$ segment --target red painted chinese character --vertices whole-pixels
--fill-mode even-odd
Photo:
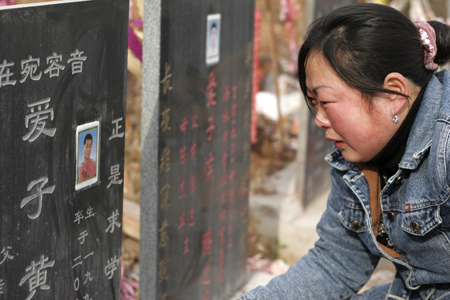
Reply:
[[[206,105],[208,107],[211,105],[216,105],[216,100],[214,99],[215,95],[214,90],[217,86],[217,82],[215,80],[215,75],[213,71],[211,71],[209,77],[209,82],[206,91],[207,100]]]
[[[230,146],[230,152],[233,153],[235,152],[235,144],[233,141]]]
[[[219,266],[222,266],[220,267],[224,266],[225,254],[225,250],[224,252],[225,248],[223,247],[221,247],[220,251],[219,262]]]
[[[236,170],[232,169],[231,168],[229,176],[229,180],[230,182],[234,181],[235,175],[235,171]]]
[[[221,204],[226,203],[227,199],[226,201],[226,192],[224,189],[221,194]]]
[[[188,118],[186,117],[184,117],[180,126],[180,129],[183,133],[184,134],[186,133],[187,129],[188,122]]]
[[[180,194],[178,198],[181,199],[185,197],[186,197],[185,186],[185,182],[184,178],[183,178],[180,184]]]
[[[224,270],[222,267],[219,272],[218,277],[219,282],[223,282],[224,280]]]
[[[228,174],[226,173],[222,175],[221,174],[220,183],[221,187],[225,186],[227,184]]]
[[[237,85],[235,84],[232,89],[233,89],[233,99],[237,99]]]
[[[202,243],[202,253],[201,255],[202,257],[206,255],[211,255],[213,250],[212,230],[212,227],[210,226],[207,232],[203,234]]]
[[[197,117],[197,115],[193,115],[191,118],[192,123],[191,128],[192,129],[196,128],[198,127],[197,120],[198,115]]]
[[[205,266],[205,267],[203,271],[203,278],[201,284],[204,285],[209,285],[211,283],[211,279],[209,278],[207,277],[209,277],[209,273],[211,268],[211,265],[207,263]]]
[[[189,251],[189,238],[187,237],[185,237],[184,244],[184,250],[183,255],[187,254]]]
[[[222,117],[223,121],[223,123],[227,123],[228,122],[230,118],[229,116],[229,112],[228,110],[224,110],[226,111],[224,112]]]
[[[235,128],[232,128],[230,138],[233,139],[237,138],[237,133]]]
[[[232,189],[229,193],[229,202],[232,203],[234,202],[234,195],[235,191],[233,190]]]
[[[223,208],[220,214],[220,221],[224,221],[226,218],[226,210],[227,209]]]
[[[181,148],[179,152],[180,152],[180,156],[179,161],[180,164],[184,164],[187,161],[186,152],[187,147],[185,146]]]
[[[228,154],[226,150],[224,150],[222,156],[222,169],[225,170],[227,169],[227,162]]]
[[[189,189],[191,194],[193,194],[195,192],[196,188],[196,180],[195,175],[191,175],[190,178],[190,182]]]
[[[196,151],[197,143],[195,142],[191,144],[190,149],[190,158],[191,160],[196,159]]]
[[[237,115],[237,103],[233,103],[232,107],[231,112],[232,117],[236,117]]]
[[[185,228],[185,214],[184,210],[181,214],[180,212],[179,219],[179,224],[178,229],[180,232],[184,232]]]
[[[194,215],[195,211],[194,208],[192,208],[190,209],[189,220],[189,226],[195,226],[195,220]]]
[[[212,152],[210,152],[208,158],[207,156],[204,169],[205,175],[205,182],[207,182],[214,178],[213,169],[213,165],[214,157]]]
[[[219,231],[220,239],[220,244],[222,244],[222,246],[225,242],[225,237],[224,233],[226,229],[226,226],[224,225],[222,225]]]
[[[209,125],[207,129],[206,128],[206,132],[208,135],[207,140],[209,141],[213,140],[212,139],[213,130],[215,129],[215,125],[213,124],[214,118],[215,117],[211,116],[208,119]]]
[[[225,130],[223,134],[223,135],[222,139],[224,144],[226,145],[227,144],[228,134],[228,130]]]
[[[210,290],[209,288],[205,290],[203,294],[203,300],[210,300],[209,293],[210,295]]]
[[[224,88],[224,93],[222,98],[223,102],[225,102],[229,100],[230,98],[230,90],[229,85],[226,85]]]

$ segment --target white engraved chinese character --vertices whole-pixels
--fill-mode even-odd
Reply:
[[[5,284],[3,279],[0,279],[0,295],[4,294],[3,293],[3,287]]]
[[[92,299],[87,292],[86,294],[83,298],[83,300],[92,300]]]
[[[119,129],[123,127],[120,124],[119,126],[119,122],[123,120],[122,116],[121,118],[116,119],[111,122],[116,125],[113,127],[113,131],[112,136],[109,137],[109,141],[110,140],[114,138],[122,138],[124,136],[124,132],[120,133],[119,134]]]
[[[0,265],[4,263],[7,259],[12,260],[14,257],[11,255],[9,255],[9,250],[13,249],[9,246],[7,246],[5,250],[5,248],[3,248],[0,254],[4,257],[3,258],[2,260],[1,258]]]
[[[120,166],[121,165],[117,164],[113,166],[112,166],[110,170],[111,170],[111,176],[109,176],[109,179],[110,181],[107,187],[108,188],[113,184],[117,184],[115,185],[121,184],[123,180],[118,178],[121,175],[120,170]]]
[[[30,109],[30,114],[27,115],[25,119],[25,127],[28,128],[31,124],[30,131],[24,136],[22,138],[24,141],[29,140],[27,141],[32,142],[37,139],[40,135],[42,133],[48,136],[53,137],[56,131],[56,128],[45,128],[46,124],[46,120],[50,117],[50,120],[53,120],[54,115],[53,108],[49,109],[50,98],[46,98],[39,101],[27,105]]]
[[[85,275],[85,281],[82,283],[85,284],[89,281],[91,281],[95,278],[92,277],[90,272],[88,270]]]
[[[80,284],[80,280],[77,276],[77,278],[75,278],[74,283],[74,290],[77,291],[79,290]]]
[[[83,218],[84,219],[83,213],[82,211],[78,211],[75,215],[75,218],[74,223],[78,223],[78,226]]]
[[[86,211],[86,215],[85,219],[89,219],[88,218],[96,216],[95,215],[95,211],[94,213],[93,207],[89,206],[87,210]]]
[[[28,280],[28,288],[29,294],[26,300],[32,299],[36,292],[36,289],[39,288],[42,290],[49,290],[50,286],[46,284],[47,278],[47,268],[53,267],[55,262],[54,261],[48,262],[48,257],[44,257],[42,254],[40,261],[35,263],[33,260],[31,263],[31,265],[26,268],[26,275],[19,281],[19,286],[22,286]]]
[[[82,73],[83,63],[87,58],[86,56],[81,56],[84,52],[77,49],[74,52],[70,54],[71,58],[66,62],[71,63],[72,69],[72,74],[78,73]]]
[[[46,74],[49,73],[49,77],[51,78],[57,76],[57,78],[60,74],[60,71],[65,69],[65,66],[64,66],[58,63],[62,61],[62,55],[58,55],[54,52],[53,51],[53,56],[50,56],[46,58],[47,64],[50,64],[48,68],[44,70],[45,75]]]
[[[117,221],[118,215],[119,217],[119,213],[118,208],[108,219],[109,224],[105,232],[108,232],[113,233],[116,226],[119,228],[121,227],[121,224],[118,222]]]
[[[42,72],[37,73],[37,70],[40,64],[40,58],[33,58],[30,54],[29,58],[21,61],[21,66],[22,70],[21,73],[23,77],[21,78],[20,82],[23,83],[28,77],[32,80],[36,81],[40,80],[41,76],[42,76]]]
[[[119,260],[115,255],[114,257],[107,261],[107,265],[105,268],[105,275],[106,275],[108,279],[112,279],[112,278],[114,275],[114,273],[118,268],[120,264]]]
[[[8,85],[14,85],[16,84],[16,80],[11,80],[11,76],[14,74],[10,71],[10,67],[14,66],[14,63],[12,62],[9,63],[5,60],[4,59],[2,64],[0,64],[0,87]]]
[[[81,232],[78,239],[80,242],[80,244],[84,244],[85,240],[88,235],[88,231],[86,230],[85,230]]]
[[[72,270],[73,269],[77,266],[82,264],[84,262],[80,259],[82,259],[81,256],[79,256],[75,258],[74,261],[75,263],[76,262],[76,263],[72,266]],[[79,261],[77,263],[76,261]]]
[[[28,214],[29,219],[34,219],[38,218],[40,214],[42,209],[42,205],[43,195],[46,194],[52,194],[55,188],[55,185],[42,189],[47,183],[49,178],[45,177],[41,178],[36,180],[31,181],[27,188],[28,192],[29,191],[36,185],[37,192],[34,194],[25,198],[21,201],[20,208],[22,208],[26,205],[31,201],[35,199],[39,200],[38,201],[38,206],[37,210],[35,214]]]

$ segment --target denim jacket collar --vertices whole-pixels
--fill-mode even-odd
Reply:
[[[441,99],[443,93],[450,96],[450,73],[444,72],[435,73],[428,84],[420,107],[409,136],[405,153],[402,158],[399,165],[400,168],[413,170],[417,168],[427,151],[429,150],[432,140],[433,133],[439,112]],[[340,149],[333,147],[333,151],[325,157],[325,160],[333,167],[341,171],[347,171],[355,168],[357,164],[346,161],[343,157]]]

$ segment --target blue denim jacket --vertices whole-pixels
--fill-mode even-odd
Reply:
[[[395,264],[397,271],[394,281],[382,294],[368,296],[363,299],[450,299],[450,200],[450,116],[450,73],[445,71],[434,74],[427,87],[424,97],[409,136],[405,153],[400,162],[398,171],[387,182],[380,195],[383,218],[390,238],[402,258],[392,258],[379,247],[374,234],[370,212],[368,184],[364,176],[355,165],[344,160],[339,149],[335,150],[325,158],[332,165],[331,172],[332,185],[326,209],[317,227],[320,238],[312,249],[283,275],[276,277],[265,287],[258,287],[245,295],[240,299],[265,299],[269,300],[284,299],[351,299],[368,280],[380,258],[384,257]]]

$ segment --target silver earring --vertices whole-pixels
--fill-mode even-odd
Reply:
[[[397,123],[399,120],[398,114],[395,114],[395,107],[393,110],[393,116],[392,121],[395,123]]]

